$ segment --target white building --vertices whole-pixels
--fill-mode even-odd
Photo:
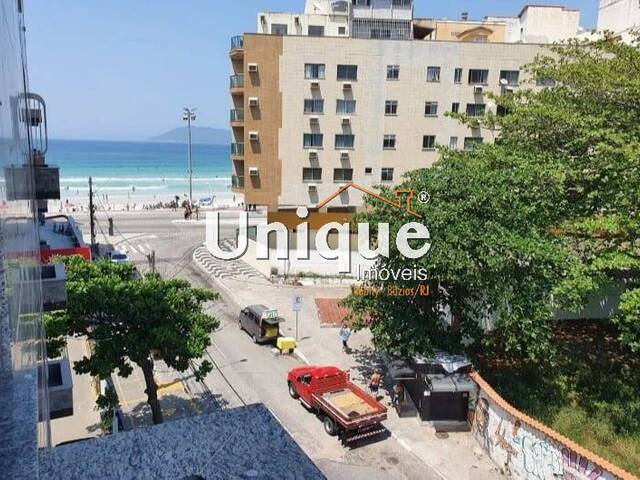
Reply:
[[[614,33],[623,35],[623,38],[630,38],[628,34],[634,28],[640,28],[640,1],[636,0],[599,0],[598,17],[598,22],[597,29],[601,31],[606,30],[614,31]]]

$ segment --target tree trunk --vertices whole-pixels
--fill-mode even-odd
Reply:
[[[153,423],[155,424],[159,424],[163,422],[162,412],[158,398],[157,393],[158,388],[153,375],[153,360],[147,359],[140,364],[143,372],[146,386],[147,402],[151,408]]]

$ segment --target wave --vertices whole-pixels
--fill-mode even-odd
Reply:
[[[93,183],[116,182],[130,182],[132,183],[141,182],[145,183],[150,182],[185,182],[189,179],[186,177],[92,177]],[[193,178],[193,183],[212,182],[231,182],[231,177],[225,176],[223,177],[213,177]],[[88,183],[88,177],[60,177],[60,183]]]
[[[156,191],[168,189],[168,185],[153,185],[151,186],[135,186],[135,191],[141,190],[150,191],[156,190]],[[119,191],[133,191],[131,186],[111,187],[113,186],[103,186],[100,191],[102,192]],[[83,186],[81,187],[70,187],[68,191],[88,191],[90,188]],[[67,191],[63,186],[61,189],[61,194]]]

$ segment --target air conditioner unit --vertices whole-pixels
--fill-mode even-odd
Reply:
[[[310,123],[318,123],[319,121],[319,117],[317,115],[313,115],[309,116]]]
[[[258,97],[249,97],[248,102],[249,107],[258,107],[259,105],[259,101]]]
[[[344,116],[346,117],[342,117],[341,122],[343,126],[347,125],[347,126],[351,124],[351,120],[350,117]]]
[[[509,94],[514,92],[514,88],[512,87],[503,87],[503,94]]]
[[[342,183],[338,185],[338,189],[343,189],[347,187],[347,184],[346,183]]]
[[[294,22],[297,27],[300,23],[300,19],[297,15],[295,18],[294,16]]]
[[[309,183],[311,184],[308,184],[308,190],[311,191],[317,191],[317,184],[313,183]]]
[[[349,90],[353,87],[352,86],[351,82],[346,82],[344,83],[343,84],[343,90]]]
[[[249,132],[249,140],[253,142],[257,142],[259,140],[259,136],[258,132],[254,131],[250,131],[252,132]]]
[[[262,24],[266,23],[266,17],[265,15],[261,15],[260,17],[260,21]]]
[[[256,167],[250,167],[249,170],[249,174],[251,177],[255,177],[259,176],[259,169]]]
[[[248,71],[251,73],[257,73],[258,71],[258,64],[256,63],[249,63],[248,66]]]
[[[474,94],[483,94],[484,89],[483,88],[482,86],[475,86],[474,89]]]
[[[320,87],[320,83],[317,81],[312,81],[310,85],[311,87],[311,89],[319,89]]]
[[[341,160],[348,160],[349,158],[349,151],[343,150],[340,152],[340,156]]]

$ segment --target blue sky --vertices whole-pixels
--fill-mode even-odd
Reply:
[[[197,125],[227,128],[229,103],[228,88],[229,65],[228,54],[230,37],[238,33],[255,31],[257,11],[302,11],[305,0],[237,0],[228,2],[217,0],[137,0],[26,0],[27,43],[31,90],[43,94],[47,102],[51,138],[143,140],[180,125],[182,106],[197,106],[198,112]],[[457,18],[463,10],[469,12],[471,18],[493,15],[517,14],[525,3],[551,3],[550,1],[486,0],[416,0],[415,16]],[[582,26],[589,28],[596,26],[597,0],[556,0],[560,4],[582,10]]]

